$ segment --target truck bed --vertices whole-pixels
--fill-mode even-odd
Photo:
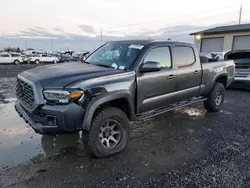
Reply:
[[[217,76],[223,74],[224,72],[225,76],[225,87],[227,87],[233,82],[235,71],[234,67],[235,67],[234,61],[232,60],[222,60],[224,61],[209,62],[205,62],[201,63],[203,74],[201,84],[201,94],[205,93],[208,91],[210,91],[213,86],[214,80],[216,80]],[[228,82],[227,80],[228,78]]]

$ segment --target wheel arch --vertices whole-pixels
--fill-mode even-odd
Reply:
[[[217,75],[219,76],[215,77],[213,84],[214,82],[214,84],[218,82],[223,84],[225,88],[227,87],[228,83],[228,78],[227,74],[220,74],[222,75]]]
[[[119,108],[125,112],[131,122],[135,117],[134,112],[134,104],[131,96],[128,91],[120,91],[118,92],[112,92],[103,94],[91,100],[86,109],[83,122],[83,129],[85,130],[89,130],[90,126],[91,126],[92,120],[95,115],[98,111],[100,109],[106,106],[111,106]]]
[[[17,60],[20,64],[20,60],[18,59],[14,59],[13,63],[15,63]]]

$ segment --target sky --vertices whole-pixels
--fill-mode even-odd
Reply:
[[[47,50],[64,50],[68,49],[73,50],[92,50],[98,47],[102,43],[112,40],[135,39],[169,39],[181,41],[193,42],[193,37],[189,33],[217,26],[232,24],[238,24],[240,6],[243,5],[242,14],[242,23],[250,23],[250,0],[240,0],[236,1],[228,0],[211,0],[206,2],[199,0],[175,0],[173,1],[159,0],[62,0],[0,0],[1,7],[0,16],[0,49],[6,47],[33,48]]]

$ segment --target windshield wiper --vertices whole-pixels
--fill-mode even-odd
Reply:
[[[83,63],[90,64],[91,64],[91,63],[87,61],[83,61]]]
[[[95,64],[93,65],[105,67],[107,68],[111,68],[111,66],[110,65],[100,64]]]

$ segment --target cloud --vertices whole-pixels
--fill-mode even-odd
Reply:
[[[60,28],[53,28],[54,31],[63,32],[65,32]]]
[[[93,26],[89,25],[79,25],[80,29],[85,32],[93,34],[97,34],[96,33],[94,29]]]
[[[18,47],[22,48],[29,47],[46,50],[51,48],[51,42],[53,42],[53,48],[57,50],[62,50],[68,49],[77,50],[86,50],[91,51],[100,46],[101,40],[99,35],[94,34],[94,28],[89,25],[79,25],[82,32],[74,33],[66,32],[59,28],[53,28],[51,32],[43,29],[40,29],[36,27],[21,31],[15,35],[7,35],[0,37],[0,48],[9,47],[9,46]],[[124,32],[112,31],[108,31],[103,33],[103,42],[114,40],[139,39],[149,39],[164,40],[170,38],[174,40],[189,42],[193,43],[193,36],[189,36],[190,33],[198,30],[207,29],[203,26],[189,25],[179,25],[181,26],[164,27],[152,30],[139,30],[133,33],[127,34],[122,33]],[[60,31],[59,33],[52,31]],[[90,32],[89,34],[86,32]]]
[[[41,27],[34,27],[37,29],[42,30],[47,30],[45,28]]]

